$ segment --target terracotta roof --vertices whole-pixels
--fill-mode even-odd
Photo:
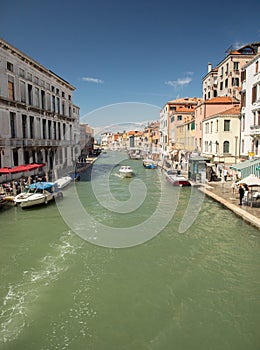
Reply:
[[[229,96],[219,96],[215,97],[205,101],[205,103],[209,104],[213,103],[211,104],[218,103],[237,103],[239,102],[235,99]]]
[[[240,104],[239,106],[235,106],[229,109],[219,113],[216,114],[218,115],[239,115],[240,113]]]

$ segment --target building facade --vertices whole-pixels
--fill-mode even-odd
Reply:
[[[216,67],[212,69],[212,65],[208,63],[208,71],[207,75],[203,77],[202,84],[202,95],[204,100],[206,100],[218,96],[230,96],[235,99],[240,100],[241,87],[241,71],[244,65],[245,65],[259,52],[260,46],[260,42],[248,44],[238,49],[234,50],[230,49],[227,55]]]
[[[37,163],[46,163],[46,170],[58,172],[71,166],[78,156],[79,148],[75,146],[79,143],[79,108],[73,104],[72,94],[75,89],[72,85],[22,52],[3,40],[0,40],[0,119],[1,123],[0,134],[0,167],[6,166],[10,167],[22,164]]]
[[[236,163],[239,157],[240,126],[240,106],[237,106],[222,112],[218,113],[203,120],[202,124],[203,134],[202,150],[201,155],[207,158],[211,161],[215,163],[219,163],[230,164]]]
[[[241,77],[242,81],[241,114],[241,133],[240,154],[242,158],[246,159],[252,156],[260,157],[260,53],[246,65],[244,67],[242,71]]]

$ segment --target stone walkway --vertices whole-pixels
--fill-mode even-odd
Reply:
[[[208,185],[201,187],[201,190],[207,195],[219,202],[249,223],[256,227],[260,230],[260,205],[257,207],[252,207],[244,202],[242,206],[239,206],[239,197],[236,189],[233,193],[232,185],[232,181],[228,181],[224,183],[218,182],[209,182]]]

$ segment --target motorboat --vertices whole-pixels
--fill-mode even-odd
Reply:
[[[124,165],[125,166],[121,166],[119,170],[120,176],[127,178],[129,178],[133,176],[133,170],[130,166]]]
[[[35,182],[37,183],[30,184],[23,192],[16,196],[15,196],[14,200],[15,204],[19,204],[22,208],[25,208],[34,206],[42,204],[48,204],[48,203],[56,198],[58,199],[63,197],[62,193],[58,188],[57,184],[53,182]]]
[[[147,159],[143,160],[143,166],[147,169],[157,169],[158,165],[158,163],[150,159]]]
[[[54,183],[57,184],[58,189],[62,189],[68,186],[72,181],[72,177],[68,175],[66,176],[64,176],[56,180]]]
[[[189,180],[184,176],[180,174],[174,174],[171,172],[167,172],[166,174],[166,178],[168,182],[172,184],[174,186],[181,186],[179,187],[187,186],[191,186],[191,184]]]

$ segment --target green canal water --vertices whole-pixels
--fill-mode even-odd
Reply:
[[[90,179],[90,169],[81,176],[81,181],[64,191],[64,198],[58,206],[54,203],[42,207],[24,210],[17,206],[0,213],[0,350],[51,350],[55,349],[120,350],[191,350],[256,350],[260,347],[259,326],[260,322],[259,311],[259,232],[209,198],[204,198],[200,211],[188,229],[184,233],[179,228],[191,195],[191,188],[177,189],[167,183],[158,171],[144,169],[140,161],[128,159],[127,163],[133,167],[135,174],[134,179],[123,179],[118,176],[118,164],[109,175],[109,190],[118,201],[127,201],[130,197],[129,187],[132,181],[140,179],[146,184],[147,194],[140,207],[128,213],[121,213],[103,208],[95,196]],[[85,211],[99,223],[107,227],[121,228],[138,225],[154,214],[160,195],[160,183],[164,180],[169,203],[179,196],[176,211],[163,230],[145,242],[121,249],[94,244],[80,237],[68,224],[61,207],[70,201],[75,190]],[[101,178],[110,163],[115,161],[117,155],[106,154],[98,169]],[[78,207],[72,206],[71,216],[76,218],[80,227],[81,221],[77,218]],[[90,219],[94,236],[99,234]],[[155,220],[159,222],[165,219],[162,215]],[[171,205],[163,210],[172,211]]]

